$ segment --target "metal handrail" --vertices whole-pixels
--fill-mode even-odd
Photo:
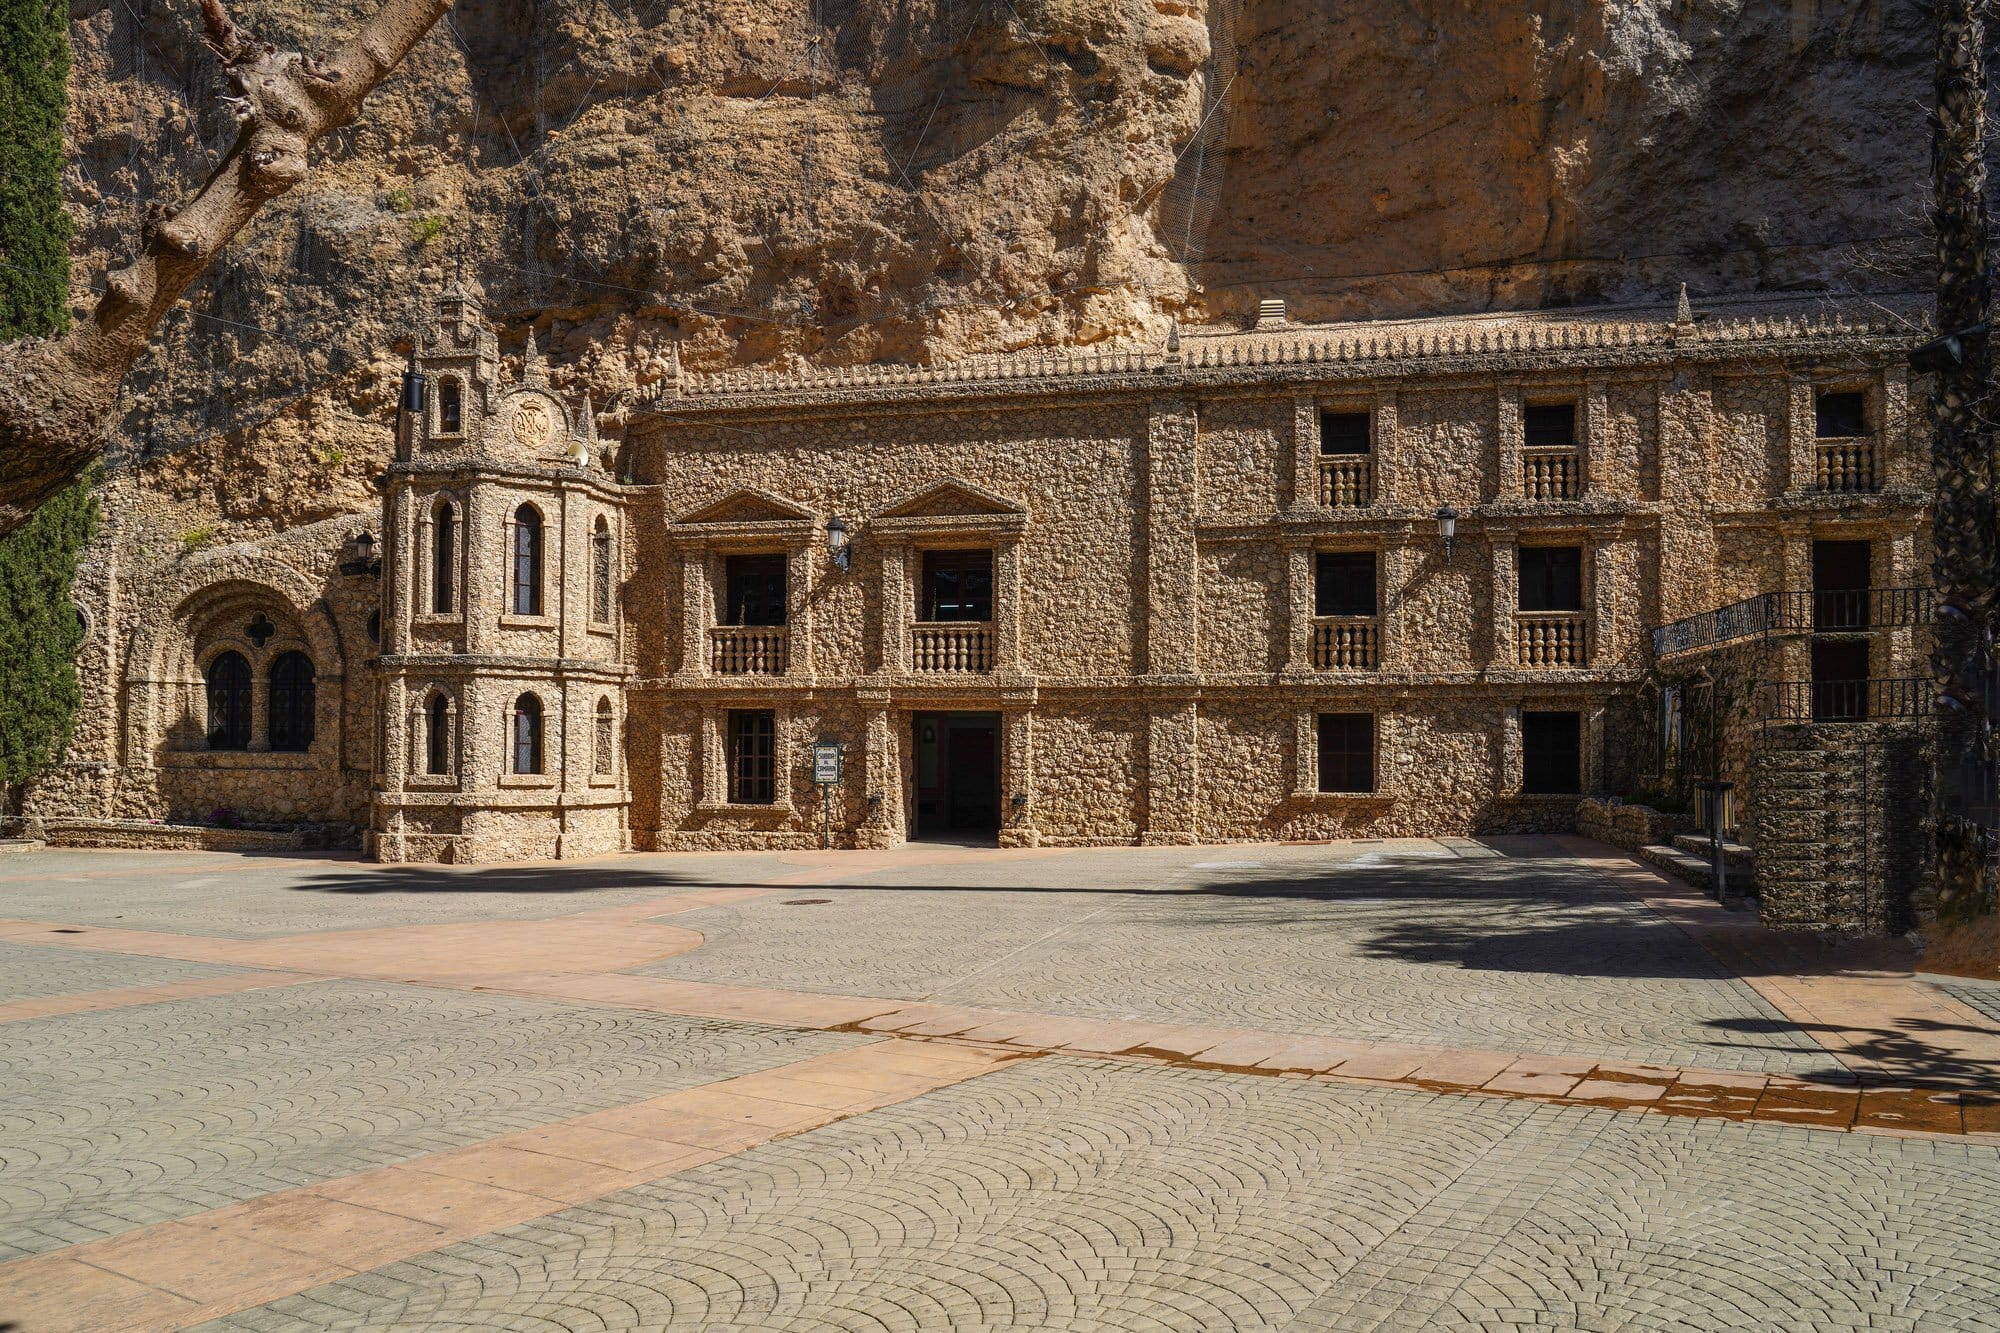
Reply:
[[[1762,719],[1765,724],[1851,723],[1932,717],[1936,710],[1936,682],[1927,676],[1838,680],[1799,680],[1767,682],[1768,693]]]
[[[1842,633],[1925,626],[1935,617],[1935,589],[1926,587],[1812,591],[1784,591],[1764,593],[1654,629],[1653,646],[1656,659],[1754,637],[1783,633]]]

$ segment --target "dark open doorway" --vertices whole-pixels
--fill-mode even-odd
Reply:
[[[916,836],[920,838],[997,838],[1000,821],[999,715],[994,713],[924,712],[913,716],[913,733],[916,761]]]

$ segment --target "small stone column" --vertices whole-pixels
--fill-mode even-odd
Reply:
[[[994,631],[995,637],[994,670],[999,674],[1018,675],[1025,670],[1021,650],[1020,617],[1023,583],[1021,570],[1019,534],[1009,534],[998,539],[994,555]]]
[[[1485,647],[1484,657],[1489,669],[1517,669],[1519,660],[1516,644],[1515,614],[1518,608],[1516,533],[1494,532],[1491,536],[1488,589],[1491,611],[1488,621],[1490,628],[1490,641]]]
[[[1003,713],[1001,727],[1002,762],[1000,847],[1033,847],[1039,845],[1039,831],[1035,822],[1037,816],[1032,711],[1024,709]],[[1016,796],[1027,798],[1024,804],[1016,804]]]
[[[708,669],[707,638],[714,611],[708,575],[708,554],[704,549],[691,547],[681,550],[682,613],[681,622],[681,657],[678,670],[684,674],[706,674]]]
[[[1618,586],[1617,568],[1622,550],[1616,542],[1606,541],[1587,548],[1589,565],[1589,588],[1586,621],[1587,629],[1586,664],[1592,666],[1618,659],[1614,649],[1617,627],[1616,591]]]
[[[1398,466],[1399,462],[1398,425],[1399,400],[1396,391],[1385,390],[1377,393],[1374,411],[1374,427],[1371,445],[1375,500],[1379,504],[1391,502],[1398,497]]]
[[[1583,486],[1585,494],[1595,496],[1612,494],[1626,490],[1631,484],[1627,478],[1613,475],[1609,434],[1608,384],[1601,380],[1587,381],[1580,406],[1582,419],[1579,423],[1583,458]]]
[[[1516,382],[1504,382],[1497,388],[1496,409],[1496,429],[1497,453],[1493,483],[1488,490],[1488,499],[1518,499],[1522,497],[1522,453],[1524,437],[1523,400],[1521,386]]]
[[[1791,494],[1803,494],[1814,489],[1816,481],[1816,421],[1813,383],[1808,375],[1793,375],[1790,379],[1786,414],[1788,473],[1786,490]]]
[[[904,715],[870,700],[864,716],[864,752],[862,758],[862,781],[866,814],[855,835],[857,847],[882,849],[898,845],[905,840],[906,819],[901,764],[901,721]],[[880,703],[887,703],[885,693]]]
[[[1309,541],[1287,542],[1284,551],[1286,566],[1286,621],[1280,669],[1286,672],[1307,673],[1313,670],[1311,655],[1311,622],[1314,609],[1314,550]]]
[[[910,546],[899,541],[885,544],[881,552],[881,579],[879,597],[880,631],[880,659],[876,669],[890,674],[908,674],[911,670],[908,627],[917,614],[909,579]]]
[[[1316,508],[1320,506],[1318,473],[1319,455],[1319,406],[1314,398],[1299,396],[1293,402],[1291,442],[1290,491],[1284,507],[1296,511]]]
[[[788,548],[786,556],[787,677],[809,683],[815,671],[813,628],[816,546],[811,543],[798,543]]]
[[[1158,702],[1148,720],[1146,780],[1146,826],[1141,838],[1142,845],[1190,845],[1198,842],[1198,817],[1200,784],[1197,709],[1194,699]]]

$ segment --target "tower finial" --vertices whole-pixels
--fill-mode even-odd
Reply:
[[[1166,344],[1166,350],[1170,357],[1178,359],[1181,349],[1181,340],[1178,327],[1177,317],[1170,317],[1170,326]]]
[[[1693,314],[1687,285],[1684,281],[1680,286],[1676,310],[1676,323],[1682,325],[1689,325],[1693,323]]]
[[[528,328],[525,345],[522,380],[523,384],[540,385],[546,382],[546,368],[542,360],[532,323]]]
[[[582,403],[579,421],[578,432],[584,440],[594,441],[598,438],[590,394],[586,391],[582,396]]]

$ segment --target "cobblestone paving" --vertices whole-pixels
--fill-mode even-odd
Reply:
[[[2000,983],[1991,983],[1972,980],[1933,978],[1932,983],[1937,990],[1993,1020],[2000,1023]]]
[[[1065,1059],[1043,1059],[268,1305],[206,1327],[270,1332],[342,1328],[572,1330],[804,1330],[1033,1329],[1037,1330],[1478,1329],[1536,1325],[1595,1329],[2000,1330],[2000,1149],[1862,1136]]]
[[[702,949],[639,970],[652,975],[1097,1017],[1236,1024],[1268,1030],[1767,1072],[1808,1073],[1834,1069],[1832,1058],[1685,935],[1538,840],[1518,840],[1514,856],[1459,857],[1446,847],[1275,859],[1262,848],[1161,874],[1155,884],[1202,886],[1196,892],[1014,892],[912,887],[813,889],[823,905],[795,906],[771,896],[680,915],[673,922],[704,933]],[[1040,863],[1014,863],[1014,883],[1048,873]],[[1055,866],[1064,882],[1079,872],[1066,859]]]
[[[175,960],[122,956],[0,941],[0,1003],[150,985],[243,973],[244,969]]]
[[[661,868],[666,858],[624,858],[569,867],[544,866],[464,868],[382,866],[321,860],[222,860],[154,854],[121,859],[105,854],[57,852],[8,857],[0,869],[0,917],[229,938],[257,938],[324,930],[346,930],[480,919],[534,919],[662,897],[711,878],[690,859],[679,869]]]
[[[802,1033],[402,986],[334,981],[267,991],[12,1023],[0,1033],[0,1259],[34,1253],[194,1212],[782,1064],[863,1040],[838,1034]]]

